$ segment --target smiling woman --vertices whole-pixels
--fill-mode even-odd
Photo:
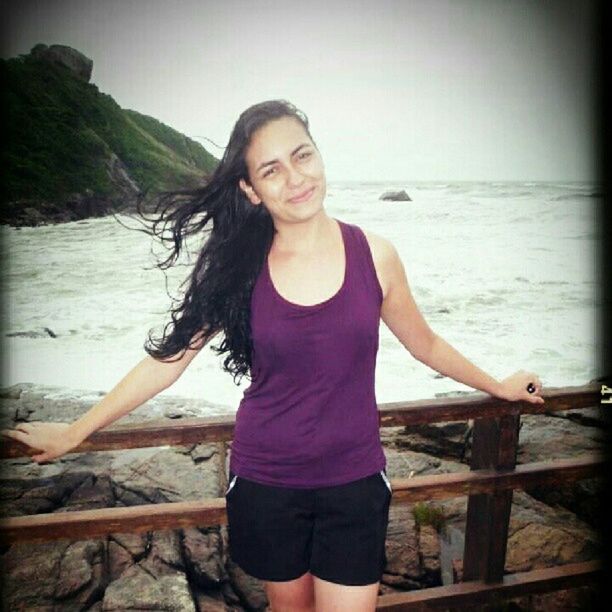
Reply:
[[[148,338],[147,355],[109,394],[73,424],[25,424],[4,433],[42,451],[33,459],[44,462],[68,452],[96,430],[104,427],[174,383],[197,354],[218,333],[222,340],[213,350],[226,355],[223,367],[236,378],[247,375],[252,379],[238,407],[229,467],[230,485],[225,492],[230,556],[245,572],[263,581],[273,610],[309,611],[348,610],[359,612],[375,611],[380,579],[386,563],[385,544],[392,490],[386,471],[386,459],[380,438],[375,385],[375,370],[381,318],[413,357],[455,380],[506,399],[542,402],[540,378],[522,370],[499,382],[478,368],[431,330],[414,301],[401,260],[391,242],[356,225],[329,216],[325,210],[326,180],[323,159],[310,133],[307,116],[283,99],[256,104],[240,114],[222,159],[204,188],[162,194],[154,211],[150,233],[169,243],[172,251],[160,267],[173,265],[191,235],[206,238],[189,278],[183,301],[173,308],[161,339]]]
[[[279,227],[279,223],[285,229],[296,221],[309,218],[316,211],[322,210],[326,189],[324,167],[321,155],[300,121],[292,117],[282,117],[269,123],[258,130],[253,136],[246,156],[249,178],[240,180],[239,185],[254,206],[261,206],[265,201],[265,206],[272,217],[279,234],[285,234]]]

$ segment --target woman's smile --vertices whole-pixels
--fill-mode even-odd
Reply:
[[[294,203],[299,203],[304,202],[310,199],[311,195],[314,193],[315,187],[313,187],[309,189],[294,197],[289,199],[289,202]]]
[[[325,170],[320,153],[304,127],[298,120],[292,117],[282,117],[269,122],[254,132],[246,152],[245,160],[248,170],[248,177],[242,177],[239,182],[240,187],[253,205],[264,205],[271,216],[277,228],[281,224],[288,223],[292,225],[298,220],[302,222],[322,213],[326,189]]]

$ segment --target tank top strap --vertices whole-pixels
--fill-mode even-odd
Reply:
[[[382,303],[383,293],[376,271],[370,247],[366,237],[362,229],[357,225],[337,220],[341,227],[345,239],[347,263],[348,269],[347,273],[348,277],[347,280],[353,290],[365,287],[372,296],[375,296],[379,303]]]

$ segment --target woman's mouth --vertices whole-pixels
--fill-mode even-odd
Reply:
[[[308,200],[314,191],[316,189],[313,187],[299,195],[289,199],[289,202],[294,203],[298,203],[303,202]]]

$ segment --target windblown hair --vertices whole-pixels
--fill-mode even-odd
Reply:
[[[168,357],[180,358],[184,349],[199,347],[219,332],[223,332],[221,345],[210,347],[219,355],[227,353],[222,368],[232,374],[236,385],[245,374],[251,380],[252,342],[250,319],[250,304],[253,287],[271,246],[275,231],[272,218],[264,206],[251,204],[237,182],[243,177],[250,184],[245,155],[254,132],[270,121],[287,116],[300,120],[311,139],[307,115],[285,100],[271,100],[254,105],[243,112],[235,124],[223,157],[203,187],[161,192],[156,198],[151,227],[147,233],[170,245],[170,255],[156,266],[163,270],[173,265],[186,245],[189,236],[207,237],[198,255],[193,269],[181,286],[187,284],[182,300],[170,309],[170,320],[166,324],[160,338],[153,338],[150,330],[144,348],[147,353],[157,359],[171,361]],[[137,209],[142,218],[146,218],[139,199]]]

